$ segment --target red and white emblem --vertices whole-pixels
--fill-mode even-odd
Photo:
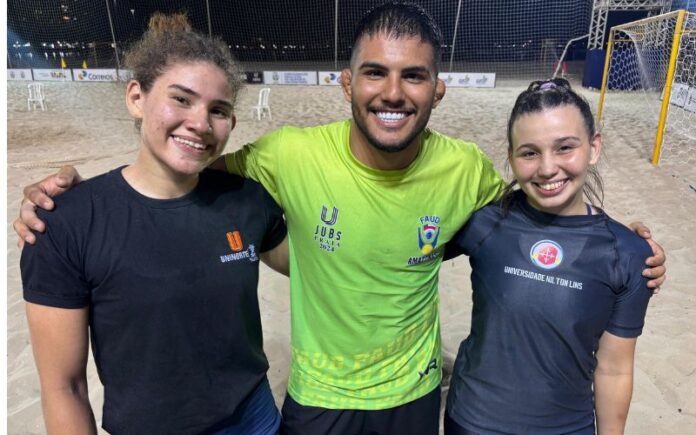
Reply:
[[[559,244],[550,240],[542,240],[533,245],[530,251],[530,260],[536,265],[544,269],[552,269],[561,264],[563,257],[563,250]]]

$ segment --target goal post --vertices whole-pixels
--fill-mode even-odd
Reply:
[[[672,43],[670,57],[667,74],[666,83],[664,89],[656,138],[651,161],[653,165],[658,165],[663,139],[666,120],[670,102],[671,94],[674,82],[675,68],[679,51],[682,33],[682,27],[684,23],[685,10],[678,11],[677,20],[675,27],[674,36]]]
[[[651,132],[653,145],[651,161],[653,165],[659,164],[662,154],[672,163],[686,167],[696,165],[696,13],[680,10],[612,27],[610,31],[597,113],[598,123],[614,121],[627,123],[633,121],[641,127],[635,130],[646,129]]]

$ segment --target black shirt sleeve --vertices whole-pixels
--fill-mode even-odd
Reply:
[[[445,250],[444,261],[451,259],[463,254],[469,256],[473,254],[488,236],[503,216],[499,204],[491,204],[473,213],[467,222],[453,237],[445,246]]]
[[[284,239],[287,233],[287,230],[282,210],[281,209],[266,190],[261,187],[263,196],[263,202],[266,216],[267,228],[261,248],[259,252],[266,252],[278,246]]]
[[[25,300],[33,303],[62,308],[81,308],[87,306],[90,301],[90,288],[82,270],[83,259],[81,250],[74,230],[80,230],[78,221],[70,224],[71,207],[63,206],[50,213],[39,209],[38,215],[46,224],[46,231],[42,233],[36,233],[37,240],[35,245],[25,245],[21,257],[20,264]]]
[[[617,251],[619,256],[618,265],[622,280],[620,291],[614,305],[612,315],[607,326],[607,331],[617,336],[628,338],[641,335],[648,304],[653,292],[647,286],[648,279],[642,276],[642,271],[645,267],[645,259],[653,254],[647,242],[634,234],[624,227],[617,223],[611,222],[609,226],[616,237]]]

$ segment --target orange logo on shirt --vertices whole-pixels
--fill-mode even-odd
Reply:
[[[241,236],[238,230],[233,232],[227,232],[226,234],[230,247],[233,252],[238,252],[243,249],[243,245]]]

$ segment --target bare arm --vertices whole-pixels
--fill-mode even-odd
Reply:
[[[597,360],[597,365],[594,375],[594,390],[598,435],[608,435],[623,434],[632,394],[633,380],[634,355],[637,338],[623,338],[604,332],[599,343],[599,348],[596,354]]]
[[[86,374],[88,347],[88,309],[63,309],[27,303],[26,309],[34,355],[40,379],[43,412],[47,431],[49,435],[62,434],[71,435],[96,434],[97,430],[95,421],[89,401]]]
[[[289,277],[289,264],[288,241],[288,237],[286,236],[283,241],[274,248],[270,250],[260,254],[260,257],[263,262],[277,272]]]
[[[634,231],[638,235],[646,239],[653,251],[653,256],[647,258],[646,261],[648,268],[644,269],[642,275],[645,277],[650,279],[647,284],[648,288],[653,289],[655,294],[658,293],[666,278],[666,268],[664,265],[666,260],[666,256],[662,247],[652,239],[650,229],[645,226],[642,222],[634,222],[628,225],[630,229]]]

